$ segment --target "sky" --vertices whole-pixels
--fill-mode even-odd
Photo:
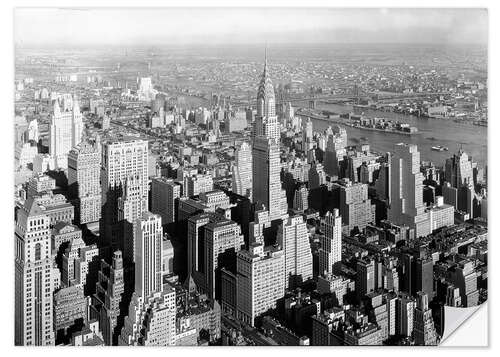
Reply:
[[[326,8],[17,8],[14,14],[14,31],[15,43],[20,46],[47,45],[123,45],[154,44],[173,45],[200,44],[323,43],[422,43],[437,44],[441,43],[458,44],[467,43],[488,44],[488,14],[486,9],[442,9],[432,8],[404,9],[360,8],[356,9]]]

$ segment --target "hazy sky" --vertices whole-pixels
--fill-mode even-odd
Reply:
[[[488,15],[486,9],[345,9],[323,8],[137,8],[90,8],[86,9],[26,8],[15,10],[15,43],[22,45],[66,45],[70,44],[81,45],[95,44],[102,45],[160,44],[169,45],[196,43],[210,44],[231,43],[436,43],[487,43],[488,29]]]

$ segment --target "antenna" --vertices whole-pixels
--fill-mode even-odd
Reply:
[[[265,65],[264,70],[267,71],[267,43],[266,41],[265,48]]]

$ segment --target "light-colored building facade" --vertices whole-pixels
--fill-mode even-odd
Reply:
[[[248,197],[251,199],[252,195],[252,152],[249,143],[243,142],[240,147],[236,150],[235,155],[235,163],[232,169],[232,191],[240,195]]]
[[[68,183],[69,189],[75,199],[75,215],[77,223],[84,224],[98,222],[101,216],[101,194],[100,177],[101,163],[100,142],[93,143],[85,141],[70,151],[68,157]]]
[[[129,309],[129,313],[126,318],[118,340],[118,345],[125,346],[174,346],[176,341],[176,295],[175,290],[167,286],[164,291],[155,292],[145,298],[133,294]]]
[[[253,150],[253,184],[252,195],[253,201],[259,205],[264,206],[269,212],[270,221],[283,218],[286,215],[288,206],[287,204],[285,191],[282,188],[280,175],[281,171],[280,154],[279,143],[273,139],[269,139],[263,136],[258,136],[254,139]]]
[[[144,212],[141,217],[137,219],[135,238],[136,236],[135,259],[135,293],[141,297],[148,297],[154,292],[162,291],[162,275],[163,231],[161,217],[150,212]]]
[[[333,274],[336,270],[336,266],[341,263],[342,257],[342,219],[337,208],[332,211],[334,212],[327,212],[321,222],[321,230],[323,234],[320,239],[321,246],[319,250],[319,274]]]
[[[78,145],[82,139],[84,125],[78,102],[75,97],[72,104],[72,109],[68,108],[61,109],[58,100],[54,101],[53,111],[49,126],[49,152],[52,158],[54,159],[56,167],[63,168],[63,169],[67,168],[67,160],[68,154],[72,148]]]
[[[15,345],[36,346],[54,345],[55,339],[53,320],[53,294],[54,290],[53,267],[50,228],[50,219],[33,199],[28,199],[22,207],[18,210],[15,228]]]
[[[275,308],[278,300],[284,296],[285,292],[285,261],[284,252],[281,250],[268,249],[264,250],[263,244],[255,243],[250,246],[249,250],[243,250],[238,253],[237,258],[237,318],[242,321],[253,326],[256,318],[270,309]]]
[[[340,193],[340,213],[344,226],[345,233],[349,235],[352,230],[356,228],[361,231],[370,223],[375,223],[375,205],[372,205],[371,201],[368,197],[368,185],[361,183],[353,183],[347,180],[340,184],[335,184],[339,187]]]
[[[110,244],[113,250],[119,249],[123,249],[120,242],[122,234],[118,226],[119,217],[118,200],[122,195],[125,186],[131,177],[136,181],[137,187],[136,195],[145,209],[148,207],[148,193],[149,189],[148,180],[148,145],[147,141],[139,140],[132,140],[111,142],[104,142],[102,149],[101,172],[101,186],[103,210],[101,233],[101,238]]]
[[[307,228],[307,224],[301,215],[297,215],[289,218],[278,228],[277,242],[283,249],[285,257],[285,278],[287,287],[293,287],[297,284],[295,282],[299,278],[299,283],[313,278],[313,261],[310,243],[309,242],[309,232]]]
[[[388,220],[397,225],[406,225],[415,230],[415,236],[420,237],[428,235],[431,231],[429,215],[426,211],[423,201],[423,175],[420,171],[420,154],[416,145],[410,145],[401,143],[394,146],[394,153],[391,158],[391,198],[390,207],[388,211]]]

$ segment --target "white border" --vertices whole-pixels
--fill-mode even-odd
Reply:
[[[115,7],[210,6],[273,6],[306,7],[470,7],[488,8],[490,28],[489,35],[489,130],[489,157],[491,158],[489,166],[489,202],[500,202],[493,178],[498,177],[498,165],[499,143],[498,136],[500,132],[497,105],[499,98],[498,84],[500,80],[497,68],[500,64],[498,37],[500,33],[500,9],[497,1],[437,0],[376,1],[362,0],[339,0],[334,2],[325,0],[245,0],[241,1],[221,0],[204,1],[200,0],[177,0],[173,1],[149,0],[122,0],[118,1],[106,0],[54,0],[50,1],[22,0],[2,0],[0,4],[0,30],[2,55],[1,96],[2,101],[0,121],[4,135],[0,141],[4,173],[1,177],[0,195],[4,200],[4,204],[0,205],[2,234],[1,259],[4,291],[0,296],[4,314],[1,326],[2,350],[17,355],[47,354],[56,355],[80,355],[112,353],[118,352],[113,349],[85,348],[70,349],[60,348],[39,348],[35,349],[17,348],[13,346],[14,286],[12,198],[13,194],[13,160],[12,156],[13,142],[13,87],[14,79],[13,32],[13,7]],[[301,351],[297,348],[230,348],[219,348],[149,349],[145,351],[122,348],[118,353],[128,355],[142,353],[163,355],[168,354],[188,354],[193,353],[213,356],[239,354],[246,355],[280,353],[295,355],[307,353],[346,353],[384,355],[388,353],[423,354],[441,354],[445,352],[455,355],[469,355],[476,352],[477,348],[406,348],[402,349],[388,348],[352,348],[347,350],[328,347],[311,349]],[[495,241],[498,226],[494,218],[499,216],[496,204],[489,204],[490,224],[489,257],[497,245]],[[494,336],[497,331],[491,332],[494,322],[495,304],[489,304],[490,314],[490,336]],[[498,269],[494,259],[489,259],[489,276],[495,277]],[[496,285],[489,279],[489,300],[496,298]],[[492,353],[498,346],[494,339],[490,339],[490,348],[478,350],[483,352]],[[471,345],[463,342],[474,333],[466,333],[460,336],[460,345]]]

